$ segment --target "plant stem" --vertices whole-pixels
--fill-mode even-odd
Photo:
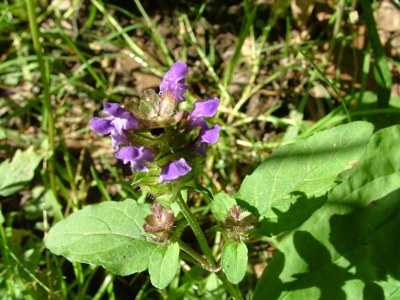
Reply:
[[[212,267],[208,261],[206,260],[198,253],[188,245],[181,240],[179,239],[175,240],[177,241],[181,249],[182,250],[188,254],[192,259],[198,263],[200,267],[209,271],[213,271],[215,272],[217,270],[213,270]]]
[[[234,300],[243,300],[243,298],[240,292],[236,287],[236,286],[229,282],[225,274],[226,273],[220,272],[216,273],[216,274],[223,284],[228,292],[229,292]]]
[[[51,155],[48,161],[48,173],[50,188],[54,196],[57,197],[55,179],[54,157],[55,149],[55,129],[50,98],[50,93],[49,70],[43,58],[42,49],[39,37],[39,32],[38,25],[36,21],[36,12],[35,10],[36,6],[33,0],[26,0],[26,3],[28,14],[31,34],[32,36],[33,47],[36,54],[40,72],[43,91],[43,114],[42,129],[46,130],[47,127],[48,146]],[[57,215],[58,220],[62,218],[62,216]]]
[[[176,199],[181,211],[186,219],[189,225],[192,229],[201,249],[207,258],[209,264],[213,270],[217,270],[218,266],[216,261],[209,247],[205,236],[200,226],[195,217],[190,210],[179,191],[177,194]],[[223,272],[216,272],[216,274],[232,297],[237,300],[241,300],[243,299],[240,293],[236,287],[231,283],[227,279]],[[182,249],[184,252],[185,250],[183,247]]]
[[[188,222],[188,223],[192,229],[202,251],[204,253],[208,260],[211,266],[216,268],[217,264],[215,259],[209,247],[206,239],[203,232],[194,216],[191,212],[189,208],[183,198],[180,192],[178,192],[177,195],[176,199],[180,208],[181,211]]]

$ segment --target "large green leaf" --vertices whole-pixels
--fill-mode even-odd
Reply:
[[[139,204],[135,200],[128,199],[122,202],[106,202],[96,205],[87,206],[81,210],[74,213],[51,228],[45,240],[46,247],[55,254],[64,256],[71,261],[87,263],[102,266],[111,272],[120,275],[128,275],[137,272],[144,271],[149,266],[149,259],[153,251],[158,246],[154,243],[147,241],[143,230],[144,218],[151,213],[149,205]]]
[[[3,161],[0,165],[0,196],[8,196],[22,189],[34,176],[34,172],[37,167],[42,159],[43,156],[35,151],[33,147],[29,147],[26,151],[17,150],[14,155],[11,161],[7,160]]]
[[[372,138],[365,154],[354,168],[339,178],[343,181],[329,193],[327,202],[318,210],[297,231],[289,233],[278,243],[278,250],[258,283],[254,299],[400,299],[400,255],[398,239],[400,224],[400,126],[395,126],[377,132]]]
[[[351,167],[360,157],[363,153],[372,133],[372,125],[366,122],[354,122],[349,124],[339,126],[319,133],[298,142],[279,148],[250,175],[246,177],[241,186],[239,191],[235,197],[243,201],[240,205],[257,214],[261,217],[260,232],[267,235],[276,234],[283,231],[295,228],[303,222],[317,209],[324,203],[326,194],[335,184],[337,174]]]

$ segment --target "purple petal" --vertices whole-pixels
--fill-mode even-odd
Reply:
[[[119,144],[129,144],[129,140],[125,133],[119,134],[114,130],[113,130],[110,136],[112,141],[112,146],[114,149],[118,149]]]
[[[207,129],[205,129],[201,130],[198,138],[198,142],[202,143],[213,144],[219,139],[219,135],[220,127],[219,125],[215,125],[214,127]]]
[[[89,121],[89,125],[91,129],[95,132],[99,134],[103,134],[103,135],[111,133],[113,127],[111,124],[112,118],[104,118],[94,117]]]
[[[164,93],[168,91],[174,96],[177,101],[184,101],[185,99],[184,95],[188,88],[185,84],[185,78],[187,74],[187,65],[183,62],[176,62],[164,76],[162,81],[160,85],[160,94]]]
[[[171,181],[183,176],[189,173],[192,169],[188,164],[184,158],[169,163],[163,166],[161,172],[158,183],[162,183],[167,181]]]
[[[202,117],[211,117],[215,115],[217,111],[220,102],[218,98],[214,97],[209,99],[205,100],[196,101],[194,104],[194,107],[192,111],[189,115],[191,119],[194,119]]]
[[[116,158],[122,160],[124,164],[130,164],[132,170],[135,171],[147,172],[148,170],[146,163],[154,161],[151,151],[143,147],[126,146],[121,148],[115,155]]]
[[[126,116],[125,116],[122,118],[114,118],[114,119],[111,123],[111,124],[115,129],[118,133],[118,134],[122,134],[123,130],[136,129],[138,128],[139,124],[137,120],[128,112],[127,112]]]
[[[110,115],[114,117],[123,117],[124,115],[127,111],[121,107],[118,103],[105,102],[103,103],[104,111],[106,112]]]

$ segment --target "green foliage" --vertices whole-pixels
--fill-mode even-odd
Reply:
[[[337,178],[342,182],[329,192],[327,202],[296,230],[285,235],[278,244],[278,251],[265,271],[256,289],[255,299],[286,299],[290,298],[329,299],[396,299],[400,290],[400,274],[399,270],[400,258],[397,239],[400,222],[400,207],[399,203],[400,193],[400,125],[378,131],[372,138],[366,152],[355,167]]]
[[[83,209],[72,214],[52,227],[45,240],[46,247],[54,253],[58,255],[62,255],[72,261],[87,263],[97,265],[101,265],[113,273],[120,275],[127,275],[146,270],[149,264],[151,254],[156,247],[155,243],[147,241],[143,227],[145,217],[150,214],[150,210],[149,205],[139,204],[133,200],[129,199],[122,202],[106,202],[96,205],[88,206]]]
[[[222,269],[231,283],[237,284],[242,280],[246,273],[248,260],[248,251],[247,247],[243,241],[237,242],[232,240],[228,240],[225,244],[222,251],[221,259],[221,263]]]
[[[17,150],[15,153],[11,161],[7,160],[3,161],[0,165],[0,196],[8,196],[13,194],[23,189],[26,184],[31,181],[34,176],[34,172],[37,167],[42,159],[42,155],[36,152],[33,147],[29,147],[26,151]]]
[[[364,122],[355,122],[339,126],[324,131],[290,145],[279,148],[250,175],[245,178],[235,198],[243,200],[249,211],[253,211],[261,217],[261,223],[259,232],[266,235],[277,234],[285,230],[294,229],[307,219],[313,212],[323,204],[326,192],[334,186],[337,174],[349,168],[357,161],[364,151],[372,132],[371,124]]]
[[[233,206],[237,204],[235,199],[227,194],[223,192],[222,192],[220,193],[219,193],[214,196],[214,200],[211,204],[211,209],[213,214],[218,221],[223,221],[226,217],[228,215],[229,209]]]
[[[179,255],[180,249],[178,243],[173,243],[166,245],[161,245],[156,248],[151,255],[150,259],[149,268],[150,279],[152,284],[157,288],[162,289],[169,285],[175,276],[179,265]]]

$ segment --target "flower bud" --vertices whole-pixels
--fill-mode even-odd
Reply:
[[[146,232],[152,235],[152,239],[157,242],[161,243],[166,241],[170,238],[175,222],[175,218],[172,210],[166,210],[162,207],[160,203],[154,203],[151,209],[153,213],[145,218],[145,223],[143,227]]]
[[[239,205],[235,205],[231,207],[227,216],[221,225],[225,229],[229,236],[235,240],[239,241],[240,240],[247,239],[249,232],[258,224],[258,219],[253,215],[250,212],[242,210]]]
[[[161,128],[172,125],[176,123],[175,114],[177,113],[177,109],[179,102],[173,97],[172,93],[168,91],[164,92],[161,96],[151,89],[148,89],[143,92],[140,97],[140,100],[130,102],[126,106],[136,117],[142,126],[148,129]]]

